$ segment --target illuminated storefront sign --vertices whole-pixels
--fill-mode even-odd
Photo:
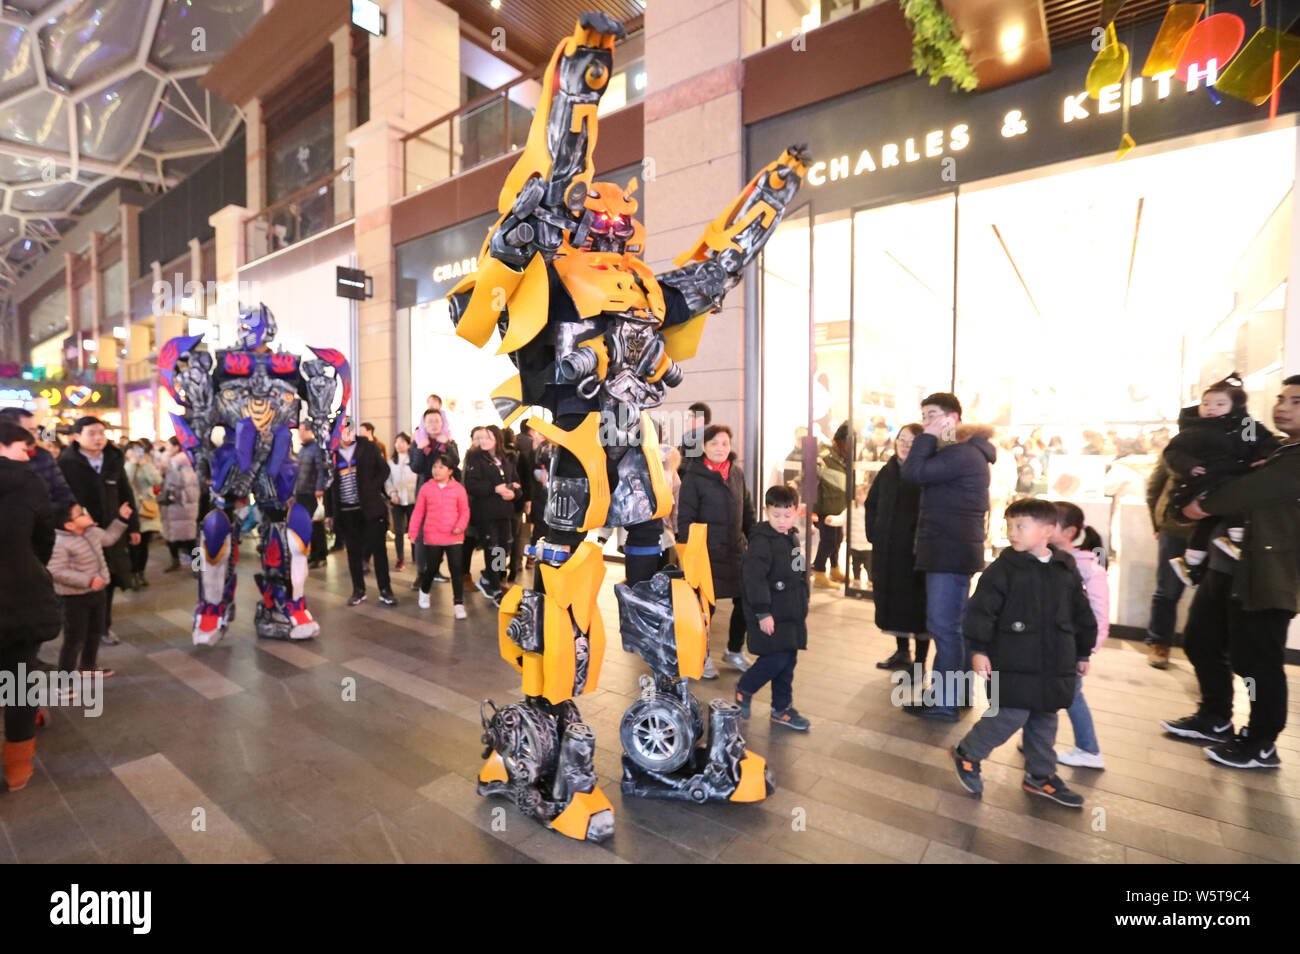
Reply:
[[[909,75],[753,124],[746,129],[748,174],[752,175],[792,142],[807,142],[816,161],[809,167],[806,192],[796,202],[815,201],[819,208],[846,207],[951,189],[956,184],[1118,150],[1127,107],[1128,129],[1138,146],[1212,129],[1267,118],[1268,110],[1232,96],[1214,94],[1213,87],[1227,64],[1210,57],[1181,71],[1170,70],[1102,87],[1096,100],[1081,89],[1095,54],[1090,41],[1053,51],[1053,70],[989,92],[957,93]],[[1149,49],[1160,24],[1155,20],[1135,28],[1125,40],[1135,52]],[[1292,80],[1279,89],[1278,114],[1300,110],[1300,84]],[[1250,0],[1229,0],[1215,9],[1246,17]]]

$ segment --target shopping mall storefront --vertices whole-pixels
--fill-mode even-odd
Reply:
[[[750,453],[761,483],[796,480],[807,497],[816,493],[815,457],[845,420],[853,434],[850,498],[885,464],[900,426],[919,419],[922,395],[952,389],[964,403],[966,420],[993,426],[1000,457],[993,469],[989,556],[1005,543],[1000,512],[1015,495],[1030,493],[1078,502],[1102,535],[1111,556],[1112,620],[1145,628],[1157,556],[1145,498],[1146,480],[1182,406],[1195,401],[1204,386],[1235,368],[1244,376],[1253,414],[1267,422],[1290,344],[1300,349],[1300,305],[1286,296],[1297,218],[1293,203],[1300,90],[1285,86],[1276,112],[1206,90],[1204,75],[1139,77],[1158,24],[1132,30],[1133,85],[1103,90],[1100,101],[1081,94],[1093,52],[1087,43],[1055,52],[1052,72],[987,94],[955,94],[908,77],[748,127],[747,155],[754,170],[789,142],[808,141],[816,157],[801,198],[765,251],[756,295],[762,360],[747,372],[747,401],[760,447]],[[1138,147],[1118,163],[1115,156],[1126,124]],[[869,549],[849,519],[844,549]],[[866,578],[847,583],[850,596],[870,592]]]

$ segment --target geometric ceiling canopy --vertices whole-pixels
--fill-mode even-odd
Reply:
[[[198,79],[248,31],[262,15],[263,0],[0,0],[0,314],[9,288],[72,227],[86,204],[121,180],[132,180],[150,192],[168,189],[229,142],[243,120],[237,108],[198,86]]]

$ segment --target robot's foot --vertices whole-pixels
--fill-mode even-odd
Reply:
[[[692,771],[689,766],[671,774],[646,771],[637,766],[626,754],[623,758],[623,777],[621,788],[623,794],[646,798],[682,800],[702,803],[712,801],[751,802],[761,801],[775,791],[771,774],[763,757],[746,750],[734,776],[720,763],[707,762],[697,771]]]
[[[548,828],[572,839],[602,842],[612,835],[614,830],[614,813],[612,804],[597,785],[591,791],[573,793],[566,805],[546,800],[535,785],[511,784],[504,762],[499,754],[492,751],[478,775],[477,791],[480,796],[502,796],[510,798],[522,814],[535,816]]]
[[[320,624],[314,620],[307,621],[309,622],[294,625],[289,632],[289,639],[294,640],[303,640],[312,638],[318,635],[320,631]]]
[[[233,618],[233,605],[228,608],[224,615],[218,605],[201,603],[196,611],[192,639],[194,645],[215,645],[223,638],[230,622]]]

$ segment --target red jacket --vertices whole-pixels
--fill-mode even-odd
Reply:
[[[423,540],[424,544],[442,546],[462,543],[464,538],[463,532],[469,521],[469,506],[467,494],[463,486],[454,480],[449,480],[445,486],[439,486],[436,480],[430,479],[424,483],[419,492],[409,524],[409,535],[412,540]]]

